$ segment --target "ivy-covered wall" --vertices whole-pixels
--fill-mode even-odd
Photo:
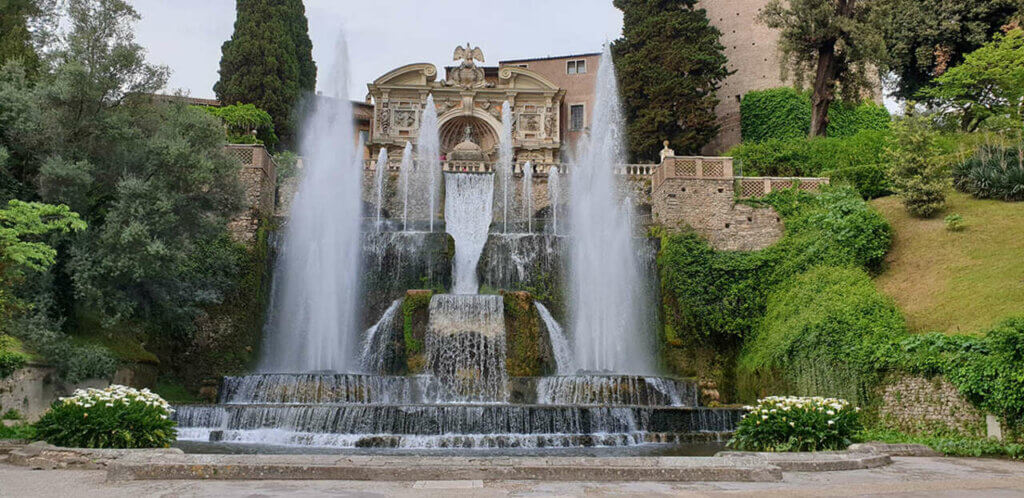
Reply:
[[[774,139],[786,140],[807,139],[810,128],[811,108],[810,93],[790,87],[781,87],[764,90],[748,92],[743,98],[740,106],[741,118],[741,133],[744,142],[761,142]],[[829,110],[828,137],[842,137],[851,136],[866,130],[888,130],[890,121],[890,114],[885,107],[870,101],[857,104],[838,102],[832,105]]]

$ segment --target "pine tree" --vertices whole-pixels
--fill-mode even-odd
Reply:
[[[308,35],[308,26],[301,0],[237,0],[237,16],[232,37],[222,47],[222,57],[220,65],[220,79],[213,89],[223,104],[251,103],[271,114],[274,120],[275,131],[285,145],[291,144],[294,134],[294,109],[303,95],[315,90],[316,66],[312,59],[312,44]]]
[[[656,160],[663,140],[669,140],[673,148],[679,153],[696,153],[716,135],[719,129],[714,110],[719,101],[715,95],[721,83],[729,74],[727,63],[720,40],[720,31],[710,24],[705,11],[695,7],[696,0],[614,0],[614,5],[624,13],[623,37],[615,41],[612,46],[628,128],[627,132],[630,155],[637,160]]]

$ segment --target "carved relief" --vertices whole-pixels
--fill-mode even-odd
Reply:
[[[545,135],[549,138],[555,138],[557,135],[557,130],[556,115],[549,106],[546,111],[545,118]]]
[[[519,119],[521,122],[521,130],[525,133],[535,133],[541,131],[540,115],[535,113],[524,113],[519,115]]]
[[[398,128],[410,129],[416,127],[416,119],[417,113],[413,110],[396,110],[394,113],[394,125]]]
[[[391,114],[390,113],[390,109],[386,108],[387,104],[383,104],[383,107],[379,108],[377,112],[376,121],[382,136],[386,136],[390,135]]]

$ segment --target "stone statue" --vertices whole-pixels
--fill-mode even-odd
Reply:
[[[473,139],[473,130],[471,125],[466,125],[464,128],[462,142],[475,143]]]
[[[453,60],[457,61],[461,60],[461,64],[451,70],[450,78],[444,82],[444,86],[456,86],[466,88],[471,88],[492,87],[493,83],[486,83],[484,70],[476,65],[473,61],[485,62],[484,56],[482,50],[478,47],[472,48],[468,42],[465,47],[457,46],[454,51]]]
[[[675,151],[669,147],[670,141],[666,140],[662,142],[664,147],[660,152],[660,157],[663,163],[666,157],[675,157]]]

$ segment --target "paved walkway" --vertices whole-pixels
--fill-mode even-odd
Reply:
[[[629,495],[642,496],[758,496],[773,495],[796,496],[908,496],[932,498],[957,496],[1024,497],[1024,462],[988,459],[894,457],[892,465],[878,469],[831,472],[786,472],[782,483],[661,483],[653,482],[613,483],[510,481],[446,481],[393,482],[335,481],[138,481],[107,483],[104,471],[55,470],[40,472],[0,463],[0,497],[36,497],[119,498],[210,496],[223,497],[279,496],[443,496],[447,498],[466,496],[571,496],[582,495],[615,496]]]

